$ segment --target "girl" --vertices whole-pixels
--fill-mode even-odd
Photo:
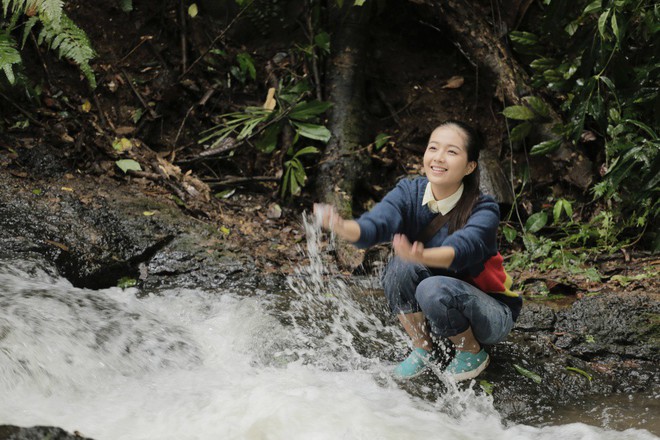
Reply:
[[[432,360],[433,344],[431,334],[449,339],[456,347],[456,354],[445,371],[456,380],[476,378],[487,366],[490,358],[481,346],[494,344],[503,340],[511,330],[522,306],[522,298],[509,290],[512,282],[504,270],[496,236],[499,220],[499,208],[493,197],[479,194],[479,176],[478,159],[481,142],[479,134],[469,126],[459,121],[447,121],[438,126],[431,134],[423,159],[424,177],[402,180],[379,204],[356,220],[343,220],[330,205],[314,205],[315,212],[322,217],[322,226],[361,248],[392,240],[395,255],[388,264],[382,276],[383,287],[391,308],[412,340],[413,349],[409,356],[394,369],[394,376],[403,379],[415,377],[423,372]],[[429,224],[438,215],[448,216],[447,224],[429,234]]]

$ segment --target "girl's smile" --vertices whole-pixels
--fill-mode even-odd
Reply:
[[[450,124],[438,127],[431,135],[423,160],[423,165],[426,176],[431,184],[434,196],[437,200],[448,197],[460,187],[464,177],[472,172],[476,168],[476,163],[468,160],[466,145],[466,135],[457,127]]]

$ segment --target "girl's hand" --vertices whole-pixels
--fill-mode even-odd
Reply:
[[[313,211],[315,215],[317,220],[321,223],[322,228],[326,230],[336,232],[342,228],[344,220],[338,213],[335,207],[331,205],[327,204],[314,204]]]
[[[393,247],[396,255],[406,261],[423,264],[423,256],[424,246],[421,242],[415,241],[412,245],[406,236],[402,234],[395,234],[393,241]]]

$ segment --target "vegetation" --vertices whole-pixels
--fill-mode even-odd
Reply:
[[[525,216],[514,210],[502,229],[504,239],[525,251],[515,253],[508,263],[514,268],[562,269],[569,274],[578,270],[596,280],[600,274],[579,268],[595,256],[639,244],[656,251],[660,249],[660,234],[657,230],[660,211],[660,142],[659,135],[660,65],[657,60],[660,25],[660,6],[649,0],[543,0],[509,36],[518,60],[528,69],[535,96],[525,96],[520,104],[502,109],[511,124],[510,142],[524,147],[519,155],[551,156],[566,144],[585,152],[599,170],[586,200],[572,187],[559,196],[549,195]],[[363,8],[364,1],[330,2],[330,7],[313,0],[304,2],[304,12],[295,18],[296,38],[279,62],[272,54],[262,55],[240,44],[217,37],[196,47],[190,33],[190,20],[202,20],[207,11],[190,2],[166,8],[177,24],[189,23],[179,29],[182,45],[198,52],[199,58],[191,64],[183,58],[181,73],[169,66],[172,90],[190,80],[186,90],[229,91],[211,106],[186,147],[176,144],[189,116],[204,104],[191,105],[172,144],[165,146],[173,159],[160,169],[140,160],[138,147],[116,162],[124,174],[163,179],[162,168],[174,169],[175,158],[184,157],[183,167],[201,163],[194,150],[221,151],[218,161],[253,155],[255,162],[268,163],[266,177],[279,180],[272,192],[289,201],[303,193],[316,158],[331,137],[325,116],[332,104],[323,95],[324,78],[322,68],[330,52],[328,9],[344,5]],[[22,66],[28,42],[76,65],[92,87],[97,86],[90,62],[96,55],[86,34],[66,15],[63,0],[0,0],[0,84],[18,84],[24,76]],[[159,118],[153,100],[147,99],[148,87],[140,88],[148,80],[114,66],[103,66],[111,94],[125,83],[141,104],[132,110],[137,131]],[[385,145],[397,146],[397,130],[385,131],[366,150],[382,153]],[[522,186],[517,188],[516,209],[522,205],[533,185],[524,167],[518,171]],[[130,137],[133,128],[126,121],[106,128],[109,140]],[[264,20],[272,11],[249,0],[235,1],[242,12],[251,9]],[[537,135],[558,112],[563,123],[552,126],[553,139],[536,142]],[[129,20],[140,4],[129,0],[113,1]],[[147,37],[122,52],[128,57],[152,43]],[[212,162],[203,162],[220,186],[226,185]],[[396,119],[398,111],[381,97],[390,115]],[[168,176],[187,176],[192,171],[179,169]],[[185,199],[186,191],[179,191],[176,199]],[[259,105],[267,89],[269,94],[264,105]],[[86,99],[85,114],[93,105]],[[231,101],[239,92],[244,94],[235,102]],[[193,74],[203,79],[195,84]],[[152,73],[152,65],[142,70]],[[101,123],[105,116],[98,110]],[[64,120],[66,111],[57,115]],[[390,7],[380,2],[378,8]],[[160,120],[161,128],[169,123]]]
[[[18,45],[12,34],[22,28],[21,35],[21,48],[25,46],[27,39],[35,32],[37,45],[45,44],[50,50],[55,51],[59,58],[70,60],[79,67],[92,88],[96,87],[95,76],[89,63],[94,58],[95,53],[87,36],[63,11],[64,4],[62,0],[2,0],[2,11],[0,17],[0,68],[11,85],[15,84],[17,79],[14,69],[20,68],[22,61]]]
[[[592,185],[591,192],[599,207],[590,218],[581,218],[574,214],[571,202],[562,199],[555,202],[553,208],[553,232],[537,238],[536,233],[547,225],[549,217],[546,211],[537,212],[528,219],[523,228],[523,241],[527,253],[516,261],[521,266],[536,262],[545,267],[560,266],[569,270],[586,257],[585,246],[594,254],[612,251],[638,242],[644,237],[646,246],[656,251],[660,249],[660,235],[657,230],[660,207],[660,145],[657,108],[660,97],[660,65],[657,58],[660,27],[660,6],[649,0],[605,0],[568,2],[545,0],[543,14],[534,25],[536,32],[516,31],[509,34],[516,51],[529,67],[537,93],[551,95],[563,115],[565,123],[552,127],[557,139],[530,146],[530,155],[552,154],[563,142],[569,142],[586,150],[599,166],[601,179]],[[547,120],[549,109],[537,98],[529,96],[524,105],[504,108],[504,115],[518,124],[510,131],[511,142],[524,142],[535,127]],[[504,233],[509,241],[515,240],[515,230],[505,226]]]

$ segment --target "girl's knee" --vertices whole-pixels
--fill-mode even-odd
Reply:
[[[451,286],[454,279],[449,277],[441,276],[435,276],[424,279],[418,286],[415,293],[415,297],[423,310],[426,304],[434,303],[437,304],[442,304],[446,306],[451,307],[455,301],[454,296],[454,290]]]

